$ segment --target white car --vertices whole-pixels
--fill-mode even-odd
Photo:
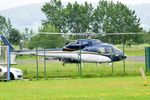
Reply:
[[[16,68],[12,68],[11,66],[10,71],[10,79],[12,80],[16,80],[23,79],[23,75],[21,70]],[[1,66],[0,67],[0,79],[2,79],[6,80],[7,78],[7,67]]]

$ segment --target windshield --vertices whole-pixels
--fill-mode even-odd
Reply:
[[[93,44],[98,45],[102,43],[100,40],[99,40],[95,40],[95,43]]]
[[[122,53],[122,51],[116,47],[114,45],[113,48],[116,53]]]
[[[100,40],[94,39],[79,39],[78,41],[77,39],[77,44],[83,44],[94,45],[98,45],[102,43]]]
[[[88,41],[86,40],[77,40],[77,42],[75,43],[80,44],[88,44]]]
[[[108,55],[112,53],[112,51],[111,47],[102,46],[104,47],[100,47],[99,46],[98,51],[100,54],[104,54]]]

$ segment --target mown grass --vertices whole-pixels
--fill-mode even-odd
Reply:
[[[144,56],[145,54],[145,47],[149,47],[150,45],[148,44],[142,44],[140,45],[131,45],[131,47],[130,47],[126,45],[125,44],[124,50],[125,48],[125,54],[127,54],[127,56]],[[123,50],[123,46],[121,45],[115,45],[122,50]]]
[[[140,76],[139,68],[141,67],[145,68],[145,63],[143,62],[126,61],[125,70],[125,75],[124,72],[123,63],[122,61],[113,63],[113,73],[112,70],[112,66],[108,66],[107,64],[100,64],[100,67],[95,64],[89,63],[85,63],[82,71],[83,73],[82,78],[79,78],[78,66],[75,64],[67,64],[66,66],[62,66],[62,62],[55,62],[47,61],[46,63],[46,67],[47,71],[46,76],[47,80],[43,80],[44,74],[44,61],[40,60],[39,65],[39,71],[38,75],[40,80],[36,80],[36,62],[35,57],[23,57],[25,56],[21,57],[17,60],[17,65],[12,65],[22,70],[24,74],[24,78],[27,78],[32,81],[25,80],[8,82],[0,82],[0,87],[1,85],[0,92],[1,90],[0,96],[0,100],[55,100],[149,100],[150,96],[150,82],[148,86],[144,86],[144,82],[142,78]],[[144,49],[142,48],[134,49],[136,48],[126,48],[126,54],[132,56],[139,56],[144,55]],[[148,81],[150,77],[150,76],[148,76]],[[22,61],[19,60],[22,59]]]
[[[0,82],[0,87],[1,85],[0,92],[1,90],[0,96],[0,100],[49,100],[149,100],[150,96],[150,85],[146,86],[144,86],[143,78],[139,77],[108,77],[106,78],[91,78],[63,79],[59,79],[43,80],[23,81],[25,80],[19,81],[15,81],[4,83],[5,82]],[[148,79],[150,78],[149,76]]]
[[[129,48],[125,50],[125,54],[127,54],[127,56],[144,56],[145,54],[145,48]]]

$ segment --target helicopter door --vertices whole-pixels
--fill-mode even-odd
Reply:
[[[98,50],[98,53],[101,54],[105,54],[105,48],[104,47],[100,47]]]
[[[105,54],[111,55],[112,53],[112,49],[108,47],[106,47],[105,50]]]
[[[100,47],[98,50],[98,52],[99,54],[108,55],[112,54],[112,49],[108,47]]]

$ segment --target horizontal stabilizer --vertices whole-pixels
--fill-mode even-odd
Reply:
[[[10,50],[10,51],[14,51],[14,48],[13,47],[7,39],[7,38],[1,35],[0,34],[0,38],[3,42],[5,46],[9,46]]]

